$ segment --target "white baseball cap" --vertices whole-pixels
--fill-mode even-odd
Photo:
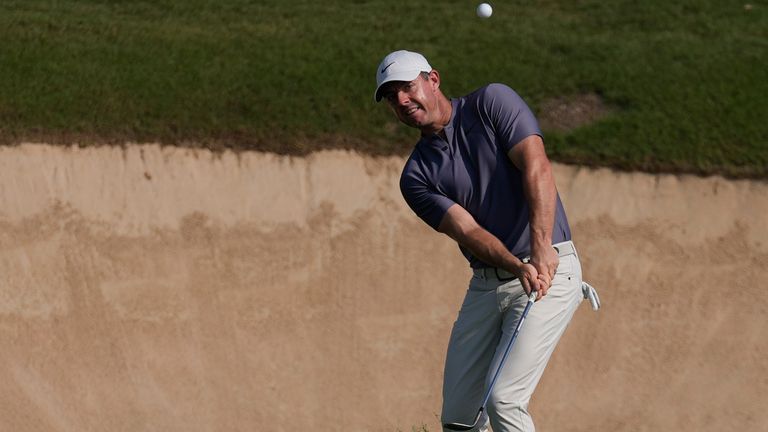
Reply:
[[[377,80],[377,87],[374,96],[376,102],[380,101],[382,97],[379,93],[380,89],[385,83],[393,81],[411,81],[417,78],[421,72],[431,72],[432,69],[424,56],[418,53],[402,50],[389,53],[382,61],[378,67],[376,76]]]

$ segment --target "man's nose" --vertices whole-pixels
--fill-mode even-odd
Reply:
[[[398,105],[406,105],[409,101],[410,99],[408,95],[405,91],[401,90],[397,92],[396,99]]]

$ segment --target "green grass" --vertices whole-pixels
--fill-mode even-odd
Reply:
[[[0,139],[7,144],[28,140],[87,144],[157,141],[169,144],[257,149],[296,154],[329,147],[355,148],[372,154],[407,154],[418,132],[398,125],[383,106],[372,103],[375,68],[385,53],[402,47],[423,52],[444,79],[443,88],[449,96],[458,96],[491,81],[504,82],[517,90],[536,111],[547,98],[591,92],[599,94],[614,111],[599,122],[565,133],[545,131],[551,157],[560,161],[634,169],[726,174],[730,176],[768,177],[768,3],[757,2],[747,11],[743,2],[716,0],[647,1],[559,0],[494,2],[494,16],[486,21],[474,17],[475,1],[432,2],[376,0],[340,1],[83,1],[3,0],[0,7]]]

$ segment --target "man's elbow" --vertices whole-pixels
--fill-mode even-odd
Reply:
[[[537,184],[543,182],[548,183],[553,182],[553,173],[551,163],[546,158],[542,159],[536,158],[538,159],[527,164],[524,174],[526,181],[530,184]]]
[[[462,245],[468,237],[472,235],[472,230],[478,226],[465,214],[465,212],[455,204],[453,207],[449,208],[438,227],[438,231],[448,236]]]
[[[460,224],[456,223],[456,221],[449,218],[444,218],[438,227],[437,231],[441,233],[446,235],[456,241],[460,243],[464,236],[464,232]]]

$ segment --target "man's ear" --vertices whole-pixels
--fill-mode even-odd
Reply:
[[[430,82],[431,83],[434,90],[438,89],[440,86],[440,76],[438,71],[433,69],[429,74],[429,78]]]

